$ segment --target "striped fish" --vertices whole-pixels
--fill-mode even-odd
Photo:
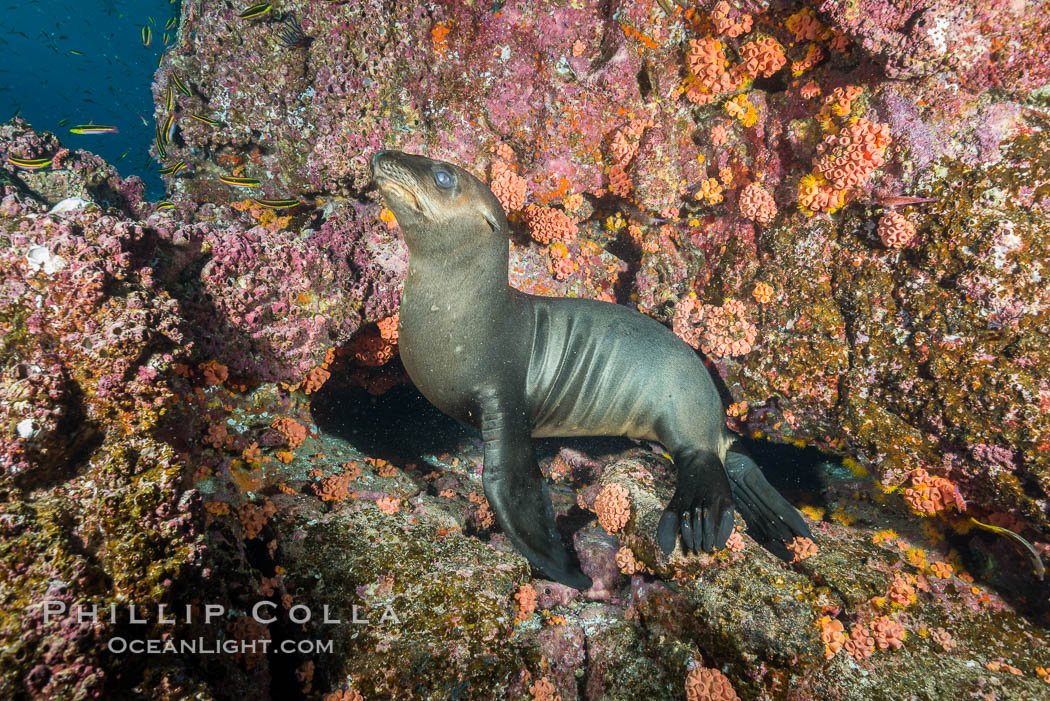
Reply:
[[[167,89],[166,108],[168,112],[173,111],[175,106],[174,90],[170,85]]]
[[[241,19],[251,19],[259,17],[270,12],[272,8],[272,3],[260,3],[251,6],[242,11],[239,15]]]
[[[184,168],[186,167],[186,163],[181,160],[158,171],[162,175],[175,175]]]
[[[53,159],[49,157],[45,158],[31,159],[27,159],[14,156],[7,156],[7,162],[21,169],[28,170],[37,170],[46,168],[52,165]]]
[[[187,97],[192,97],[192,93],[188,88],[177,72],[173,70],[170,75],[171,81],[174,83],[175,87]]]
[[[169,210],[174,208],[174,204],[169,201],[160,201],[157,207],[157,211]]]
[[[160,155],[161,159],[166,159],[167,157],[166,149],[164,147],[164,141],[161,129],[161,126],[158,122],[156,125],[156,143],[159,155]]]
[[[218,126],[221,124],[217,120],[211,119],[195,113],[191,113],[191,117],[201,122],[210,126]]]
[[[257,179],[244,177],[224,176],[220,176],[219,180],[223,183],[233,187],[244,188],[250,188],[259,186],[262,182]]]
[[[1033,566],[1033,572],[1040,581],[1043,581],[1045,574],[1045,568],[1038,551],[1024,538],[1011,530],[981,522],[971,516],[970,520],[973,524],[981,528],[1005,537],[1011,540],[1025,550]]]
[[[163,132],[164,139],[166,144],[171,144],[175,129],[176,124],[175,119],[175,113],[169,114],[164,123]]]
[[[113,126],[98,125],[92,124],[88,124],[86,125],[78,125],[71,128],[69,133],[78,134],[101,134],[118,133],[117,127]]]
[[[252,198],[252,201],[262,207],[277,210],[288,209],[296,207],[302,204],[298,199],[266,199]]]
[[[149,47],[151,43],[152,35],[152,31],[148,25],[144,25],[141,30],[142,42],[144,47]]]

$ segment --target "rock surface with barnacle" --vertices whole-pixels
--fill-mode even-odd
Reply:
[[[1050,435],[1045,272],[1050,165],[1045,147],[1047,8],[937,1],[912,14],[888,3],[702,3],[687,13],[673,3],[389,3],[357,2],[284,4],[275,16],[244,23],[235,7],[193,3],[155,79],[159,121],[173,74],[185,81],[169,156],[189,166],[168,180],[172,210],[143,201],[140,183],[18,121],[0,127],[0,267],[4,267],[2,393],[0,695],[69,698],[144,693],[156,698],[306,696],[534,698],[552,689],[564,699],[686,696],[704,667],[726,676],[740,698],[1036,698],[1047,688],[1046,588],[1031,576],[1030,559],[1008,539],[971,529],[970,516],[1010,529],[1047,551]],[[653,541],[656,519],[673,486],[667,462],[647,449],[603,442],[540,449],[560,519],[600,586],[585,595],[537,579],[497,529],[483,496],[477,440],[444,421],[413,393],[397,363],[396,315],[408,255],[393,223],[367,189],[367,156],[379,146],[428,153],[526,189],[514,207],[512,283],[528,291],[616,300],[654,316],[712,355],[735,429],[847,459],[808,463],[805,484],[780,483],[812,521],[816,544],[792,543],[798,562],[779,562],[743,534],[716,556],[664,556]],[[43,621],[43,602],[144,604],[151,634],[162,635],[155,604],[224,603],[222,626],[179,624],[172,634],[249,641],[333,640],[332,653],[137,659],[104,653],[107,640],[139,631],[125,622],[83,626]],[[530,229],[526,205],[565,213],[556,236]],[[888,247],[877,226],[892,211],[915,228]],[[603,520],[604,489],[627,494],[629,513]],[[5,160],[61,154],[55,169],[25,172]],[[263,185],[246,194],[219,183],[220,174],[259,178]],[[303,206],[275,212],[248,197],[301,198]],[[261,601],[272,603],[277,621],[260,625],[249,613]],[[774,475],[791,453],[770,451],[764,461]],[[316,612],[305,626],[289,619],[296,604]],[[330,627],[318,616],[325,606],[344,623]]]

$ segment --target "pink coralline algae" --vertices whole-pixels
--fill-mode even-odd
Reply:
[[[749,576],[748,558],[717,553],[701,582],[682,569],[682,594],[640,575],[621,546],[658,568],[664,560],[651,541],[654,492],[633,480],[623,516],[638,520],[638,534],[596,537],[586,552],[607,574],[609,600],[560,610],[568,625],[512,625],[504,614],[528,567],[498,533],[485,545],[472,534],[484,505],[459,505],[481,465],[443,471],[438,509],[413,477],[385,477],[412,512],[382,518],[376,490],[347,505],[336,501],[350,487],[323,418],[344,366],[386,361],[376,376],[399,374],[391,326],[408,260],[400,230],[367,186],[369,156],[380,147],[427,154],[490,175],[516,229],[528,227],[525,204],[564,211],[577,240],[514,241],[514,282],[542,293],[621,300],[668,324],[676,301],[697,295],[674,315],[675,332],[710,353],[735,406],[737,428],[857,457],[906,498],[923,480],[900,481],[905,469],[922,465],[957,482],[982,510],[1007,511],[1044,541],[1050,386],[1038,330],[1046,326],[1044,285],[1028,276],[1046,257],[1046,174],[1040,108],[1025,91],[1047,77],[1045,13],[1019,2],[849,3],[647,3],[542,2],[417,4],[350,1],[292,4],[313,43],[291,51],[272,40],[272,20],[238,21],[227,3],[187,3],[175,46],[165,52],[153,87],[160,117],[168,88],[178,79],[179,131],[169,154],[191,166],[166,182],[172,209],[142,202],[135,183],[108,176],[97,159],[0,124],[0,316],[5,346],[0,389],[2,481],[0,576],[13,593],[0,644],[25,658],[0,670],[0,687],[31,698],[126,696],[130,684],[157,698],[263,695],[309,674],[303,658],[268,670],[266,656],[250,661],[173,667],[172,657],[105,656],[111,625],[65,630],[22,611],[44,596],[98,602],[236,596],[234,621],[261,595],[284,605],[354,599],[397,554],[397,604],[412,607],[410,591],[436,590],[456,605],[412,615],[412,635],[373,625],[317,666],[309,696],[352,683],[369,698],[440,696],[453,688],[488,697],[526,697],[529,683],[590,698],[654,696],[681,682],[687,671],[636,642],[659,632],[672,652],[702,649],[747,697],[849,695],[855,679],[828,679],[812,619],[833,611],[820,627],[828,647],[860,658],[871,687],[906,696],[937,656],[914,655],[898,669],[872,645],[891,649],[904,640],[903,627],[871,621],[873,605],[920,632],[949,620],[965,646],[982,630],[943,602],[972,591],[914,556],[888,566],[926,573],[904,583],[922,591],[923,605],[902,610],[886,595],[856,609],[838,596],[795,596],[794,583],[820,579],[849,598],[887,576],[880,551],[856,592],[840,584],[866,541],[833,516],[822,529],[822,556],[782,572],[787,588]],[[873,255],[868,218],[894,192],[923,196],[911,210],[927,244],[910,256]],[[235,202],[214,176],[235,171],[261,178],[258,198],[299,198],[303,204],[277,218]],[[749,591],[742,615],[698,615],[708,581]],[[283,451],[273,416],[304,420],[313,410],[320,431],[295,454]],[[777,198],[776,229],[758,223],[762,210],[743,195],[751,182]],[[1011,581],[1010,547],[988,537],[989,576]],[[964,696],[987,670],[956,665],[944,693]],[[1037,660],[1015,656],[1018,635],[1008,631],[993,643],[1028,673]],[[920,511],[959,501],[940,487],[912,503]],[[53,157],[55,172],[18,170],[8,159]],[[611,483],[604,464],[571,475],[600,487]],[[194,549],[201,527],[214,531],[207,569]],[[66,197],[96,201],[78,213],[46,213]],[[660,591],[661,603],[625,596],[628,570],[633,592]],[[184,486],[207,491],[209,522]],[[848,505],[876,521],[880,505],[865,500]],[[554,498],[559,517],[571,506],[565,484]],[[223,119],[219,128],[186,117],[193,111]],[[401,659],[434,660],[399,675]],[[856,670],[852,659],[837,659],[829,672]],[[671,486],[652,460],[660,497]],[[1005,610],[1003,631],[1026,623]],[[764,348],[742,356],[756,341],[761,317]],[[796,182],[801,212],[786,206]]]
[[[741,193],[739,203],[740,212],[745,217],[761,224],[769,224],[777,214],[777,208],[772,195],[758,183],[749,183]]]
[[[750,352],[757,337],[757,327],[746,319],[746,306],[738,300],[729,300],[723,305],[700,304],[695,296],[688,295],[676,304],[673,320],[673,329],[676,334],[692,346],[713,357],[717,358],[744,355]]]
[[[835,187],[844,190],[858,187],[866,183],[876,169],[884,164],[884,154],[891,141],[889,126],[873,122],[865,118],[859,118],[837,134],[828,134],[817,148],[818,158],[815,169]]]
[[[607,532],[614,533],[622,529],[630,521],[631,507],[629,493],[623,486],[613,484],[603,487],[597,496],[594,503],[594,510],[598,517],[599,522]]]
[[[686,678],[685,687],[687,701],[739,701],[739,697],[725,675],[717,669],[698,666],[692,669]]]
[[[107,430],[147,431],[174,402],[168,381],[159,378],[170,369],[184,339],[178,316],[178,304],[154,284],[153,271],[139,255],[141,248],[156,240],[151,231],[116,214],[105,214],[96,206],[58,215],[47,214],[34,203],[8,195],[3,200],[8,213],[3,219],[6,243],[0,250],[0,316],[3,334],[17,361],[0,380],[1,415],[10,432],[0,439],[0,461],[6,473],[19,473],[40,465],[45,470],[60,466],[78,446],[78,440],[65,440],[59,427],[69,414],[75,386],[88,421],[102,421],[104,417],[125,416],[123,421]],[[107,290],[125,284],[127,291],[118,303],[108,298]]]
[[[524,209],[524,218],[531,236],[537,242],[546,244],[552,242],[570,243],[576,239],[577,233],[577,224],[564,212],[555,208],[530,205]]]
[[[877,229],[879,236],[884,246],[892,249],[904,247],[913,240],[916,230],[915,225],[902,214],[895,211],[889,211],[880,218]]]
[[[328,348],[345,344],[365,321],[376,321],[396,311],[397,282],[390,278],[404,269],[403,248],[377,218],[360,214],[351,206],[337,207],[319,228],[303,235],[299,232],[272,232],[260,226],[245,229],[239,222],[221,229],[208,224],[185,226],[168,232],[174,245],[199,247],[209,254],[195,287],[184,291],[183,311],[193,322],[187,329],[200,350],[239,374],[266,380],[296,381],[313,367],[320,365]],[[368,278],[375,294],[364,300],[368,284],[362,278]]]

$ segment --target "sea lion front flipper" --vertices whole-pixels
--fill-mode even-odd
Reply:
[[[710,452],[687,452],[674,455],[674,460],[678,473],[676,490],[659,521],[657,528],[657,541],[665,554],[671,554],[680,532],[684,551],[704,551],[709,552],[723,548],[732,528],[733,502],[730,485],[724,466],[718,456]]]
[[[564,546],[557,528],[547,485],[538,466],[524,412],[521,408],[506,406],[494,392],[481,396],[484,449],[483,485],[486,497],[502,530],[522,554],[546,576],[557,582],[582,590],[590,589],[592,579],[584,574]]]
[[[784,544],[797,537],[813,538],[811,531],[797,510],[768,483],[757,464],[748,456],[735,447],[726,454],[726,466],[737,507],[756,540],[768,550],[782,559],[790,560],[793,556]]]

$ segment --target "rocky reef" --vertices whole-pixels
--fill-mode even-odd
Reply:
[[[1038,2],[499,2],[287,1],[242,18],[245,7],[185,0],[177,38],[155,74],[156,158],[166,167],[167,201],[146,202],[141,182],[17,119],[0,126],[0,696],[14,698],[301,698],[728,699],[1037,698],[1050,694],[1048,588],[1036,574],[1050,546],[1050,299],[1043,281],[1050,256],[1049,6]],[[511,284],[534,294],[588,297],[632,306],[666,324],[702,354],[722,383],[729,422],[808,521],[815,539],[789,542],[785,562],[760,547],[739,525],[726,550],[709,555],[662,554],[653,537],[673,485],[673,468],[659,451],[621,441],[544,441],[539,448],[561,526],[596,585],[584,594],[538,578],[498,529],[482,492],[479,438],[441,416],[412,389],[398,360],[397,313],[408,256],[395,221],[370,189],[366,159],[377,148],[397,148],[457,162],[490,183],[512,220]],[[229,642],[224,654],[137,654],[120,648],[129,640]]]

